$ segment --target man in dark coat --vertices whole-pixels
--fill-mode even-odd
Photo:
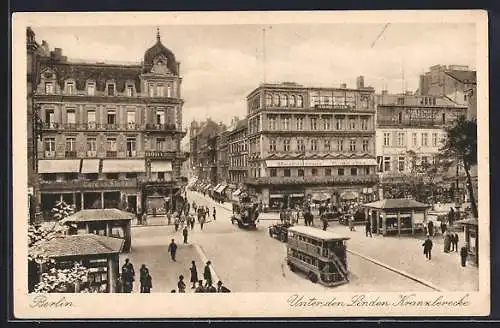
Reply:
[[[124,288],[124,292],[127,293],[131,293],[133,288],[133,282],[135,279],[135,272],[132,263],[130,263],[128,257],[125,261],[125,263],[122,267],[122,277]]]
[[[217,286],[217,292],[222,293],[230,293],[231,291],[227,288],[225,287],[221,281],[218,281]]]
[[[211,263],[210,261],[207,261],[205,266],[204,271],[205,287],[208,287],[212,285],[212,276],[210,267]]]
[[[429,236],[433,236],[434,234],[434,224],[432,220],[429,220],[427,227],[428,228],[428,232]]]
[[[468,253],[467,247],[465,244],[462,248],[461,246],[460,254],[461,262],[461,266],[464,267],[466,266],[466,262]]]
[[[145,282],[143,288],[143,293],[150,293],[152,288],[152,278],[150,274],[149,275],[149,271],[146,267],[145,272]]]
[[[176,254],[177,246],[174,240],[175,239],[172,239],[170,245],[169,243],[168,252],[170,253],[171,257],[171,258],[175,263],[176,259],[175,258]]]
[[[187,226],[188,225],[184,226],[183,231],[183,243],[186,244],[188,243],[188,231]]]
[[[326,231],[328,226],[328,220],[327,220],[325,215],[324,214],[321,218],[323,226],[323,231]]]
[[[433,244],[428,234],[427,237],[427,238],[422,245],[424,248],[424,253],[427,259],[431,260],[431,253]]]
[[[196,261],[192,261],[192,265],[190,269],[190,273],[191,277],[190,276],[190,281],[192,284],[192,289],[195,289],[196,282],[198,282],[198,278],[197,269],[195,262]]]
[[[457,233],[455,233],[454,236],[454,241],[455,245],[454,249],[455,247],[455,252],[458,252],[458,249],[459,237]]]
[[[215,222],[216,220],[216,210],[214,206],[213,209],[212,215]]]
[[[365,234],[367,238],[369,234],[370,237],[372,237],[371,225],[371,221],[370,218],[367,218],[365,226],[365,231],[366,229]]]

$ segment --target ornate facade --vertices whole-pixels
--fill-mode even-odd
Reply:
[[[43,210],[50,210],[56,200],[63,199],[75,205],[78,209],[120,207],[132,211],[151,210],[163,211],[165,200],[178,192],[181,186],[181,167],[187,156],[182,152],[180,143],[185,134],[182,130],[182,109],[180,65],[172,52],[163,45],[158,31],[156,43],[145,52],[142,64],[129,65],[77,62],[71,61],[62,55],[62,50],[57,48],[47,56],[39,56],[33,94],[34,102],[42,122],[41,135],[37,143],[38,171],[40,186],[38,199]]]
[[[247,183],[250,193],[257,194],[265,206],[275,207],[292,206],[303,201],[329,198],[335,204],[346,198],[371,199],[377,181],[375,151],[375,102],[373,89],[361,87],[349,89],[344,85],[338,88],[323,88],[307,87],[293,83],[262,84],[247,96],[248,110],[248,175]]]

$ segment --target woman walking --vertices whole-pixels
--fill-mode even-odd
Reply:
[[[194,289],[196,288],[196,284],[198,281],[197,267],[196,266],[195,261],[192,261],[192,265],[190,269],[191,277],[190,282],[192,283],[192,287],[190,288]]]

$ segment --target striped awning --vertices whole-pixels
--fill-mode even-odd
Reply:
[[[38,173],[80,173],[80,159],[76,160],[38,160]]]
[[[207,184],[204,188],[204,190],[208,190],[212,185],[211,184]]]
[[[127,172],[138,173],[145,172],[145,160],[127,160],[103,160],[103,164],[102,171],[104,173],[114,173]]]
[[[82,164],[82,168],[81,173],[99,173],[99,159],[84,159]]]
[[[169,161],[152,161],[151,164],[151,172],[168,172],[172,171],[172,163]]]
[[[222,193],[227,187],[228,186],[224,184],[220,184],[218,188],[214,191],[216,192],[219,193]]]
[[[218,188],[222,185],[221,184],[217,184],[214,188],[213,191],[216,192],[217,192]]]
[[[242,190],[240,189],[238,189],[234,192],[233,192],[232,196],[235,197],[237,197],[241,194]]]

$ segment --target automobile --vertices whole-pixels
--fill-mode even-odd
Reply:
[[[294,225],[288,222],[284,222],[286,223],[281,223],[275,224],[269,227],[269,233],[270,237],[275,238],[283,242],[287,242],[288,238],[288,228],[292,227]]]
[[[354,225],[362,225],[366,223],[366,220],[364,211],[360,209],[355,212],[353,216],[354,216],[354,222],[353,220]],[[348,225],[349,223],[349,216],[350,218],[351,214],[343,214],[339,219],[339,223],[343,224],[344,225]]]

